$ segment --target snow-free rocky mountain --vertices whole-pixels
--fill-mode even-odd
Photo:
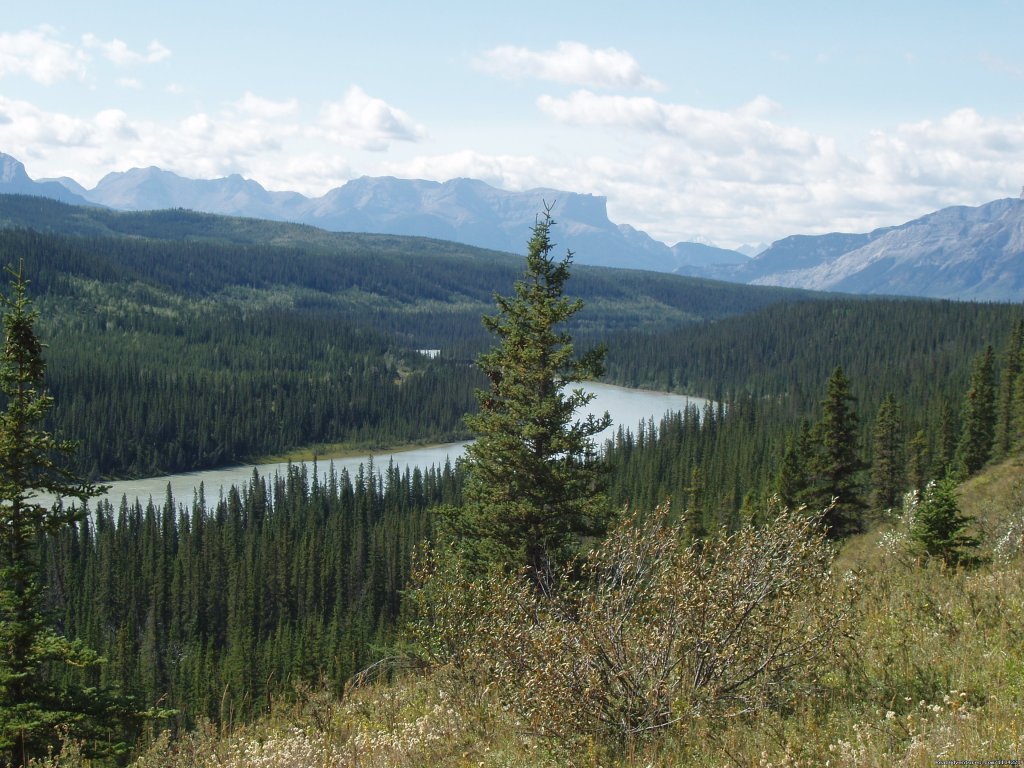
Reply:
[[[329,230],[425,236],[522,254],[536,216],[545,204],[553,204],[559,253],[565,247],[575,252],[577,263],[677,273],[737,282],[867,294],[890,294],[997,301],[1024,301],[1024,199],[1002,199],[977,207],[947,208],[907,223],[862,234],[795,235],[778,241],[751,258],[739,252],[693,242],[678,243],[671,247],[630,226],[613,224],[608,218],[605,197],[548,189],[508,192],[468,178],[444,182],[362,177],[313,199],[294,192],[270,192],[256,182],[237,175],[211,180],[193,180],[153,167],[106,175],[91,191],[70,179],[32,181],[19,161],[0,152],[0,193],[34,194],[76,204],[103,205],[120,211],[174,208],[309,224]]]

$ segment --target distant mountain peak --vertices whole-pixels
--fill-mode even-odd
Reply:
[[[28,175],[22,162],[11,156],[0,152],[0,193],[22,194],[40,196],[58,200],[62,202],[84,205],[90,204],[87,199],[75,193],[60,183],[52,181],[33,181]]]

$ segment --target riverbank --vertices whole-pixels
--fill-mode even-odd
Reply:
[[[263,477],[270,477],[287,470],[288,464],[315,463],[322,479],[332,468],[339,473],[344,470],[353,475],[372,462],[375,467],[383,468],[393,461],[400,471],[417,468],[423,470],[453,464],[463,452],[469,440],[450,443],[411,443],[390,448],[378,449],[346,443],[310,446],[296,449],[284,455],[217,469],[110,482],[108,492],[102,496],[117,508],[123,497],[131,503],[138,499],[144,504],[151,498],[157,503],[164,502],[169,488],[175,502],[190,503],[202,487],[204,498],[212,502],[232,487],[244,487],[251,481],[254,470]],[[690,406],[702,407],[708,401],[681,395],[602,384],[588,384],[583,387],[597,396],[579,415],[584,418],[589,414],[599,415],[608,410],[613,418],[614,425],[597,437],[598,446],[613,437],[619,426],[635,432],[640,424],[653,420],[656,424],[666,412],[677,411]]]
[[[434,441],[413,441],[394,445],[366,444],[355,444],[344,442],[299,447],[284,453],[259,457],[245,464],[247,466],[269,464],[328,462],[336,460],[361,459],[384,454],[399,454],[419,450],[434,450],[453,443]]]

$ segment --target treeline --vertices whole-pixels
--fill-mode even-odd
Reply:
[[[108,659],[87,683],[121,691],[144,707],[176,708],[181,725],[193,723],[197,717],[245,719],[265,709],[270,699],[301,681],[328,680],[340,692],[347,680],[374,660],[374,649],[393,641],[401,593],[408,580],[414,549],[431,535],[430,508],[458,502],[461,479],[452,466],[401,472],[394,466],[361,468],[355,475],[329,468],[325,477],[303,464],[274,477],[253,476],[248,484],[216,500],[206,500],[200,490],[190,504],[178,504],[170,495],[161,503],[122,502],[118,510],[102,501],[89,519],[44,542],[43,559],[49,583],[50,608],[65,636],[78,638]]]
[[[427,358],[412,351],[396,352],[386,337],[367,328],[357,328],[327,311],[266,310],[258,313],[228,309],[194,315],[169,316],[137,309],[118,316],[97,313],[74,333],[75,345],[52,344],[49,356],[49,386],[60,407],[54,412],[52,427],[61,434],[81,436],[78,467],[92,477],[143,476],[214,467],[289,450],[344,441],[353,446],[370,447],[426,440],[447,442],[467,436],[460,419],[470,406],[478,377],[470,365]]]
[[[756,397],[786,397],[796,415],[814,407],[821,396],[821,385],[839,364],[852,379],[862,415],[875,412],[887,392],[898,392],[918,414],[966,386],[972,358],[989,343],[998,349],[1006,344],[1013,321],[1023,315],[1019,305],[993,304],[880,297],[823,297],[822,301],[775,304],[750,314],[663,332],[627,332],[609,342],[608,375],[624,385],[687,392],[726,401],[748,393]]]
[[[802,343],[781,343],[760,354],[803,362],[803,374],[794,374],[793,394],[771,394],[773,377],[782,382],[781,366],[732,368],[726,381],[740,391],[725,404],[668,415],[656,423],[652,420],[631,431],[622,425],[607,449],[611,501],[643,511],[672,498],[677,515],[686,510],[691,537],[723,526],[731,530],[745,522],[757,522],[772,514],[766,500],[776,496],[781,505],[823,507],[839,496],[843,524],[856,530],[898,504],[901,494],[947,476],[966,477],[994,458],[1003,458],[1024,447],[1024,326],[1019,307],[980,305],[939,305],[896,302],[895,307],[922,309],[928,321],[918,324],[899,311],[890,316],[900,321],[892,326],[864,324],[865,336],[838,336],[834,352],[826,346],[810,353]],[[810,323],[776,330],[792,332],[801,327],[812,338],[828,318],[844,317],[826,305],[807,305],[782,312],[774,308],[765,314],[773,317],[799,315]],[[875,349],[889,367],[862,366],[853,373],[838,361],[858,357],[866,349]],[[867,309],[877,304],[854,303],[844,322],[867,320]],[[749,322],[752,337],[763,333],[758,322]],[[821,376],[825,359],[835,367]],[[699,371],[700,358],[688,362]],[[817,372],[818,389],[809,386]]]

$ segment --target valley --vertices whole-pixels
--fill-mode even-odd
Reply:
[[[61,684],[103,683],[137,703],[161,702],[161,726],[184,733],[229,716],[240,732],[264,727],[267,701],[284,701],[298,688],[344,702],[364,671],[395,658],[424,665],[448,619],[413,629],[409,599],[424,547],[443,543],[473,494],[472,473],[454,454],[472,436],[463,420],[493,380],[474,363],[493,341],[480,319],[493,315],[495,298],[522,280],[522,257],[423,237],[336,233],[290,224],[174,210],[124,213],[25,196],[0,196],[0,260],[23,265],[45,350],[47,385],[56,405],[46,427],[79,440],[73,470],[113,487],[90,503],[91,516],[40,542],[44,578],[63,573],[46,606],[65,631],[105,655],[103,672],[68,670]],[[735,544],[755,530],[811,530],[780,509],[829,510],[839,481],[846,503],[814,545],[822,556],[893,529],[910,541],[898,500],[938,478],[969,476],[1019,455],[1024,427],[1024,321],[1019,304],[844,295],[573,264],[567,292],[583,302],[564,330],[575,351],[605,346],[604,377],[589,386],[598,412],[613,397],[613,426],[601,437],[599,515],[662,519],[685,552]],[[845,690],[860,673],[866,702],[892,694],[873,666],[852,669],[833,684]],[[260,456],[311,451],[318,462],[265,465]],[[639,411],[622,411],[619,387],[644,388]],[[830,439],[852,455],[842,475],[828,465]],[[481,606],[470,637],[508,619]],[[479,586],[456,573],[436,587],[468,595]],[[332,460],[311,446],[343,445],[352,458]],[[407,639],[425,630],[428,644],[404,657]],[[917,679],[921,700],[935,701],[939,688]],[[441,444],[436,450],[395,453],[391,446]],[[857,624],[867,643],[881,642],[875,625]],[[861,711],[844,698],[840,717],[861,717]],[[853,612],[852,592],[829,602]],[[398,676],[395,695],[419,683]],[[125,739],[143,734],[129,718]],[[916,570],[900,577],[917,590]],[[1000,515],[992,530],[1014,524]],[[781,532],[781,547],[797,543]]]

